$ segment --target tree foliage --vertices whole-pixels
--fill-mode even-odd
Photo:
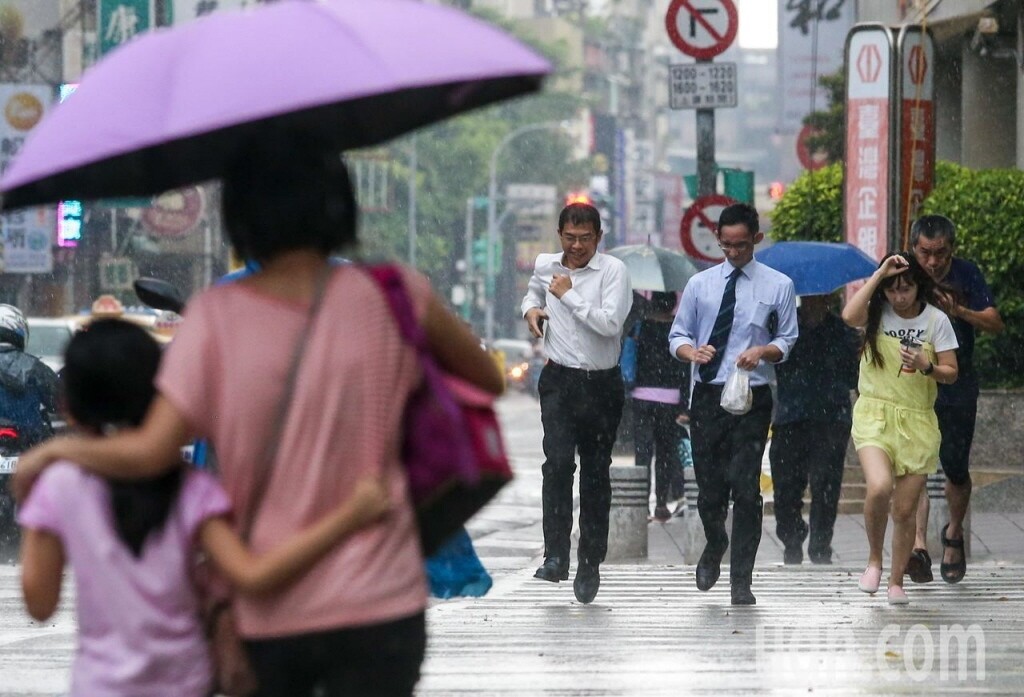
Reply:
[[[1024,171],[1006,169],[972,170],[949,162],[939,162],[937,168],[935,189],[924,202],[922,212],[948,216],[957,225],[957,242],[956,255],[975,262],[982,270],[993,292],[997,305],[1006,325],[1006,331],[999,336],[979,335],[975,354],[975,364],[984,386],[1024,386],[1024,288],[1019,281],[1024,275],[1024,192]]]
[[[580,95],[546,89],[538,94],[469,113],[417,131],[415,139],[417,154],[416,184],[417,266],[428,275],[443,294],[454,280],[454,261],[463,255],[467,198],[487,196],[491,155],[504,136],[514,129],[529,123],[572,120],[581,106]],[[556,185],[562,191],[588,182],[586,162],[573,162],[572,144],[566,135],[555,130],[526,133],[504,149],[497,162],[499,190],[512,181]],[[367,213],[362,216],[360,237],[364,255],[405,259],[409,249],[408,237],[411,135],[390,143],[392,196],[392,205],[388,211]],[[547,84],[553,84],[566,70],[565,49],[558,42],[540,43],[498,16],[486,15],[484,19],[513,33],[551,61],[556,69]],[[477,211],[473,225],[478,236],[485,227],[485,212]]]
[[[828,106],[826,110],[813,112],[804,117],[803,124],[811,127],[819,132],[806,140],[808,148],[811,152],[822,151],[826,153],[828,162],[835,163],[843,161],[845,152],[845,129],[846,87],[845,72],[841,69],[836,73],[820,76],[818,82],[828,93]]]
[[[816,171],[803,172],[788,188],[771,213],[772,226],[770,235],[775,241],[792,240],[837,241],[843,240],[842,195],[842,182],[843,172],[841,163],[835,163]]]

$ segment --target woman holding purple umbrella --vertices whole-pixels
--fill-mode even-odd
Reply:
[[[238,521],[252,518],[250,544],[257,553],[294,534],[345,498],[361,475],[375,473],[388,490],[394,513],[349,538],[292,585],[263,599],[238,598],[234,604],[239,629],[260,682],[259,695],[411,695],[418,679],[426,641],[424,614],[427,592],[423,561],[400,453],[403,404],[422,379],[415,350],[405,342],[375,281],[358,264],[331,267],[327,255],[356,243],[356,207],[348,175],[340,159],[303,135],[285,131],[280,137],[255,139],[232,163],[224,179],[223,214],[231,242],[241,257],[258,260],[262,270],[239,282],[210,289],[191,301],[157,378],[158,396],[140,429],[104,439],[54,439],[22,457],[16,486],[23,492],[45,465],[69,459],[102,476],[125,479],[152,477],[177,465],[179,448],[198,436],[210,439],[219,454],[221,477]],[[441,303],[424,276],[403,268],[405,285],[438,363],[448,371],[496,395],[502,391],[502,376],[475,336]],[[274,451],[263,501],[256,507],[256,467],[265,453]],[[282,392],[296,355],[301,355],[291,396],[281,408]],[[280,420],[280,443],[266,443]]]

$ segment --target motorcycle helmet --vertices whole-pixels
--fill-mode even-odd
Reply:
[[[29,333],[28,325],[23,314],[17,307],[7,304],[0,304],[0,343],[7,343],[24,352]]]

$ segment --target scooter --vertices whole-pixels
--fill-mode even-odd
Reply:
[[[140,277],[133,284],[135,292],[141,302],[154,309],[174,312],[180,315],[186,303],[177,288],[166,280],[150,277]]]
[[[18,458],[25,448],[21,435],[16,424],[6,419],[0,419],[0,562],[16,562],[20,540],[20,531],[16,521],[16,506],[9,488],[10,480],[16,470]]]

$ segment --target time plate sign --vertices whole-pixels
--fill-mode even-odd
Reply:
[[[669,66],[669,86],[670,108],[675,109],[700,109],[731,108],[737,106],[737,95],[736,64],[731,62],[719,63],[696,63],[673,65]]]

